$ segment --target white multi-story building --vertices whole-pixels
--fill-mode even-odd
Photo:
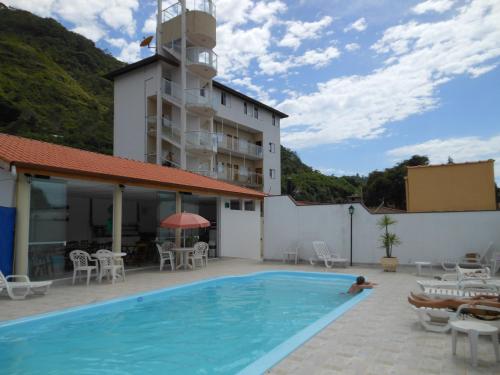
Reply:
[[[158,23],[156,38],[156,54],[111,73],[107,76],[114,80],[114,155],[185,169],[197,173],[260,190],[269,194],[281,194],[280,151],[280,120],[287,115],[212,79],[217,75],[217,57],[213,50],[216,44],[216,18],[215,5],[212,0],[182,0],[164,9],[159,0]]]

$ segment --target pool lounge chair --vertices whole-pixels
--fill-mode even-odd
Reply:
[[[498,296],[499,294],[497,291],[496,287],[489,287],[485,285],[481,287],[471,286],[464,287],[460,289],[453,289],[439,288],[427,287],[423,288],[423,294],[430,297],[445,298],[443,299],[450,298],[475,297],[480,295],[493,296]]]
[[[25,299],[27,295],[32,294],[46,294],[48,291],[53,281],[40,281],[36,282],[30,281],[29,277],[25,275],[9,275],[6,278],[0,270],[0,292],[6,291],[7,295],[14,300],[18,300]],[[9,281],[12,279],[24,279],[24,281]]]
[[[337,263],[342,264],[346,267],[348,260],[340,257],[335,253],[330,250],[327,245],[324,241],[313,241],[313,248],[316,254],[319,261],[324,263],[327,268],[330,268]],[[317,262],[312,257],[309,262],[313,265]]]
[[[450,324],[452,321],[462,319],[480,321],[485,323],[486,321],[477,319],[469,315],[464,315],[463,311],[472,307],[471,305],[460,305],[456,312],[448,309],[442,309],[422,307],[416,307],[412,305],[413,310],[416,312],[420,323],[427,331],[442,333],[448,332],[451,328]],[[481,310],[497,312],[500,313],[500,309],[493,307],[480,305],[476,305],[472,308]],[[488,323],[500,328],[500,320],[494,321],[487,321]]]

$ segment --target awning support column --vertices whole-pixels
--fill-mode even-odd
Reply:
[[[29,237],[30,211],[31,177],[24,174],[19,174],[18,176],[16,188],[16,218],[15,237],[14,260],[14,274],[23,275],[28,275]]]
[[[122,205],[123,189],[124,189],[123,185],[116,185],[113,192],[113,225],[112,236],[113,244],[112,248],[114,252],[122,252]]]
[[[176,192],[176,213],[181,213],[182,207],[182,197],[180,193],[178,192]],[[182,229],[178,228],[176,229],[175,230],[175,241],[176,247],[181,247],[181,230]]]

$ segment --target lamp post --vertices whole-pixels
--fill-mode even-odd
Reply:
[[[352,266],[353,262],[352,263],[353,255],[352,247],[353,241],[353,220],[352,222],[354,211],[354,206],[350,205],[348,209],[348,211],[350,215],[350,266]]]

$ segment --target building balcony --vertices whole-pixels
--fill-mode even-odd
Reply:
[[[190,70],[194,73],[206,79],[212,79],[217,73],[217,54],[210,49],[202,47],[189,47],[186,51],[187,64]]]
[[[166,140],[175,143],[176,145],[180,145],[181,131],[180,125],[170,119],[163,117],[162,120],[162,138]],[[150,136],[156,137],[156,116],[148,116],[148,122],[147,129]]]
[[[186,35],[189,41],[196,45],[202,46],[211,49],[215,47],[216,43],[216,7],[213,0],[186,0]],[[182,11],[180,3],[176,3],[162,11],[162,27],[163,35],[168,37],[170,40],[164,40],[164,42],[181,38],[181,23],[180,16]]]
[[[263,175],[255,172],[245,171],[224,170],[217,172],[217,178],[228,182],[249,187],[258,188],[263,185]]]
[[[180,85],[168,79],[164,78],[162,80],[162,95],[172,100],[173,99],[175,103],[179,103],[182,99],[182,90]]]
[[[213,117],[216,112],[213,103],[211,90],[203,88],[197,88],[193,89],[185,89],[185,95],[186,109],[192,112],[201,116],[209,117]]]
[[[216,134],[202,131],[187,131],[186,134],[186,149],[191,152],[198,153],[202,154],[213,153],[217,152],[217,143]]]
[[[215,172],[210,170],[199,168],[190,168],[192,169],[188,169],[188,171],[207,177],[215,178],[217,177]]]
[[[171,156],[170,157],[166,156],[161,157],[161,165],[164,166],[175,168],[181,168],[180,162]],[[146,156],[146,160],[148,163],[157,164],[156,153],[148,153]]]
[[[263,155],[263,150],[261,146],[257,145],[246,140],[233,137],[229,137],[225,134],[221,133],[217,133],[218,149],[219,152],[229,152],[238,156],[245,157],[245,158],[255,160],[262,159]]]

